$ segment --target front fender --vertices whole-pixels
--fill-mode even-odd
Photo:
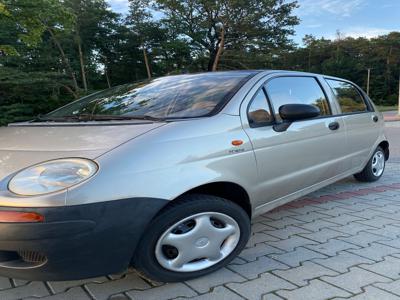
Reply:
[[[214,118],[172,123],[144,135],[103,155],[96,160],[101,167],[95,177],[81,185],[68,191],[67,204],[72,205],[138,197],[158,198],[172,200],[189,190],[205,184],[222,181],[235,183],[247,190],[250,197],[253,195],[252,191],[257,184],[258,175],[255,157],[251,142],[243,130],[238,116],[219,115]],[[238,147],[231,144],[235,140],[241,140],[242,144]]]

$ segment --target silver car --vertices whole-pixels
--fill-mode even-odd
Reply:
[[[11,124],[0,129],[0,275],[31,280],[63,280],[84,278],[119,272],[132,265],[146,276],[159,281],[169,282],[186,280],[210,273],[229,263],[245,246],[251,233],[250,219],[348,176],[353,175],[360,181],[376,181],[382,176],[389,153],[389,145],[383,130],[383,118],[366,94],[356,85],[346,80],[323,75],[283,71],[233,71],[172,76],[119,86],[90,95],[30,122]]]

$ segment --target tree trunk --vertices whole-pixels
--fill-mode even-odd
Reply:
[[[47,28],[47,29],[50,34],[53,41],[57,47],[61,55],[61,57],[65,66],[70,74],[71,77],[73,82],[74,90],[77,92],[79,89],[75,74],[69,62],[68,58],[67,58],[63,49],[60,43],[57,39],[53,31],[49,28]]]
[[[212,71],[213,69],[213,67],[216,57],[217,52],[214,48],[213,50],[209,50],[210,53],[210,57],[208,63],[207,69],[208,71]]]
[[[221,29],[221,35],[218,49],[216,54],[215,57],[212,68],[212,71],[217,71],[218,65],[220,58],[221,55],[224,50],[225,42],[225,30],[223,26]]]
[[[336,49],[336,64],[340,63],[339,62],[340,46],[342,38],[342,34],[338,29],[336,33],[337,38],[336,43],[337,48]]]
[[[150,68],[149,64],[146,50],[144,46],[143,47],[143,52],[144,60],[145,64],[148,77],[148,79],[151,79],[152,77]]]
[[[111,84],[109,76],[108,71],[107,65],[105,65],[105,74],[107,82],[108,88],[111,88]]]
[[[399,76],[399,83],[398,98],[398,115],[400,115],[400,74]]]
[[[104,70],[104,75],[105,75],[108,87],[109,88],[111,88],[111,81],[109,76],[108,67],[108,58],[104,55],[100,53],[98,54],[103,58]]]
[[[86,92],[88,91],[86,75],[84,61],[83,53],[82,48],[80,37],[78,37],[78,47],[81,70],[81,73],[84,90]]]
[[[72,94],[75,99],[78,99],[79,97],[69,86],[62,84],[59,85],[64,88],[70,93]]]
[[[339,41],[337,42],[336,55],[336,64],[338,64],[339,60],[339,52],[340,50]]]
[[[386,74],[385,78],[387,91],[388,95],[391,95],[391,57],[393,49],[393,48],[394,47],[390,46],[387,57],[386,62]]]

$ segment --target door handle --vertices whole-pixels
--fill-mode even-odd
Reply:
[[[378,122],[379,119],[378,116],[374,115],[372,118],[373,122]]]
[[[335,130],[339,129],[340,126],[338,122],[335,121],[335,122],[330,123],[328,126],[330,130]]]

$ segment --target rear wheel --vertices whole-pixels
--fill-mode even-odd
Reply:
[[[147,277],[158,281],[171,282],[187,280],[208,274],[228,264],[245,246],[250,235],[250,218],[242,208],[233,202],[218,197],[207,195],[189,195],[168,206],[160,212],[150,224],[137,249],[134,258],[134,266]]]
[[[360,181],[365,182],[372,182],[376,181],[383,175],[385,167],[385,157],[384,150],[380,147],[378,147],[373,154],[371,158],[365,167],[361,172],[354,175],[355,178]]]

